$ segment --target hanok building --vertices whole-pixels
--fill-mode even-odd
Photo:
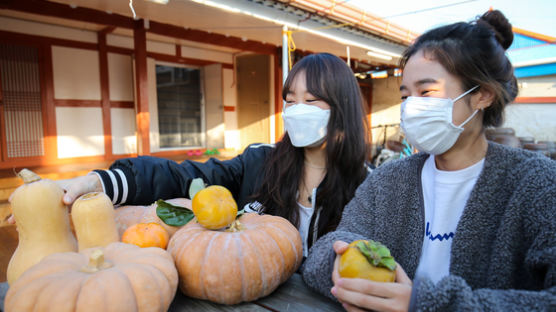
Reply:
[[[122,157],[145,155],[184,159],[198,151],[216,148],[240,150],[252,142],[276,142],[283,133],[280,113],[282,109],[281,89],[283,79],[282,42],[294,42],[296,49],[291,54],[294,61],[304,55],[315,52],[329,52],[344,58],[358,75],[369,110],[375,112],[374,105],[389,107],[399,101],[397,82],[375,86],[369,75],[376,71],[393,72],[405,47],[415,38],[415,34],[347,4],[329,0],[293,1],[237,0],[188,1],[184,0],[63,0],[51,1],[29,0],[0,0],[0,169],[34,166],[112,161]]]

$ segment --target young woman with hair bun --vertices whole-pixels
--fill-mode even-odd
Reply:
[[[517,85],[513,67],[504,52],[513,42],[512,26],[502,13],[495,10],[486,13],[473,22],[453,24],[433,29],[423,34],[407,49],[402,58],[403,77],[400,89],[403,102],[401,106],[401,126],[409,142],[419,149],[420,153],[378,167],[359,187],[354,198],[345,208],[339,225],[336,230],[320,238],[312,248],[302,270],[305,282],[317,291],[340,301],[348,311],[374,310],[383,311],[555,311],[556,291],[556,162],[536,153],[488,142],[484,134],[485,127],[502,125],[504,109],[517,95]],[[381,283],[355,278],[340,278],[338,271],[339,258],[347,249],[347,243],[360,239],[371,239],[386,244],[398,263],[395,283]]]

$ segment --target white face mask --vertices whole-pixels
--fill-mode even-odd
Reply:
[[[401,104],[401,126],[409,143],[421,151],[434,155],[438,155],[442,154],[451,148],[455,143],[463,130],[464,125],[470,121],[476,114],[478,110],[474,111],[461,125],[457,126],[453,124],[452,119],[453,106],[455,102],[479,87],[475,86],[453,100],[448,98],[420,97],[409,97]]]
[[[326,135],[328,122],[330,114],[330,110],[324,110],[314,105],[300,104],[295,104],[285,108],[282,115],[285,128],[289,135],[292,144],[296,147],[306,147],[321,141]]]

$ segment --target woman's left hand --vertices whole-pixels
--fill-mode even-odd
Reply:
[[[396,283],[388,283],[376,282],[364,279],[348,278],[341,278],[337,279],[332,289],[332,293],[343,305],[347,311],[365,311],[362,309],[368,309],[376,311],[408,311],[412,289],[412,282],[407,275],[401,266],[398,264],[396,270]],[[337,265],[333,270],[337,271]]]

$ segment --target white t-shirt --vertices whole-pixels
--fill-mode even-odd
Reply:
[[[306,257],[308,256],[308,247],[307,249],[308,243],[307,244],[308,237],[308,233],[311,220],[314,212],[314,208],[310,207],[306,207],[302,205],[298,202],[299,212],[299,232],[302,240],[303,250],[303,256]]]
[[[306,207],[302,205],[298,202],[299,212],[299,226],[298,230],[300,234],[302,240],[303,252],[303,256],[307,258],[308,252],[308,241],[308,233],[312,216],[313,216],[315,209],[314,207]],[[245,205],[243,210],[246,212],[254,212],[259,213],[262,206],[259,202],[253,202]],[[316,188],[314,188],[312,194],[312,198],[316,198]]]
[[[428,278],[435,283],[449,274],[452,241],[458,224],[469,196],[484,166],[484,159],[469,167],[455,171],[443,171],[436,168],[434,157],[432,154],[425,162],[421,176],[424,200],[425,220],[425,233],[420,261],[416,273],[416,278]]]

